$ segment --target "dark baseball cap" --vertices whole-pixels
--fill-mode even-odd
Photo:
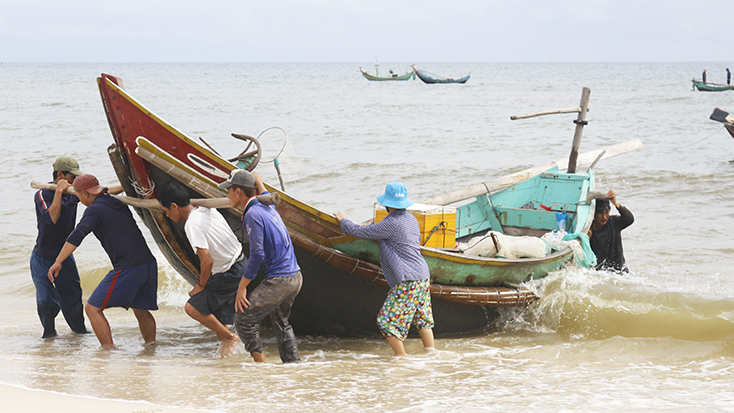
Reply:
[[[230,187],[234,185],[244,188],[257,188],[256,180],[253,174],[245,170],[237,169],[232,171],[230,175],[226,181],[218,185],[219,189],[226,190]]]

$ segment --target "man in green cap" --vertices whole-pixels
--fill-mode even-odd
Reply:
[[[34,194],[38,233],[35,246],[30,259],[31,274],[36,290],[37,311],[43,328],[43,338],[56,337],[55,318],[61,310],[69,326],[76,334],[88,334],[85,324],[79,273],[72,255],[64,261],[60,272],[54,283],[51,283],[47,276],[49,268],[53,265],[67,238],[74,228],[79,200],[75,195],[64,194],[65,190],[70,187],[76,177],[83,174],[76,160],[69,156],[61,156],[53,164],[54,171],[52,183],[56,185],[56,190],[42,189]]]

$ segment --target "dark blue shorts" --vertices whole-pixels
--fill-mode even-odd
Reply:
[[[114,269],[105,276],[88,299],[88,304],[101,309],[116,307],[131,308],[141,310],[157,310],[157,265],[155,259],[152,262],[123,270]]]

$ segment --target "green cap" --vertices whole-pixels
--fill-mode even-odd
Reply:
[[[79,168],[78,162],[74,158],[70,156],[61,156],[53,163],[54,172],[61,171],[67,171],[71,173],[76,176],[84,175],[83,173]]]

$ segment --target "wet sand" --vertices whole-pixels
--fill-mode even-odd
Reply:
[[[54,392],[28,389],[0,384],[0,398],[3,402],[2,411],[7,413],[44,411],[60,413],[73,413],[83,411],[102,411],[110,413],[171,413],[194,412],[204,412],[200,410],[195,410],[161,406],[145,402],[135,402],[68,395]]]

